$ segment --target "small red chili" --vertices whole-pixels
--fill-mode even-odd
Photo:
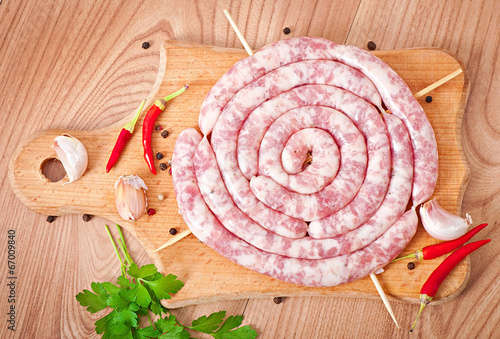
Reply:
[[[461,247],[448,256],[431,274],[420,290],[420,308],[417,316],[411,328],[410,332],[412,332],[423,310],[432,300],[439,288],[441,284],[451,271],[456,266],[468,255],[481,247],[492,240],[491,239],[487,239],[470,243]]]
[[[152,173],[156,176],[156,170],[154,166],[152,146],[151,143],[152,132],[154,128],[155,121],[165,108],[166,102],[174,98],[184,92],[188,87],[188,85],[186,85],[176,92],[169,95],[162,99],[156,100],[155,104],[150,108],[145,117],[143,123],[142,137],[144,152],[144,157],[147,164]]]
[[[112,151],[110,157],[106,166],[106,172],[107,174],[116,163],[126,144],[130,139],[135,127],[135,125],[141,113],[145,103],[147,99],[144,99],[137,110],[135,115],[133,119],[124,126],[119,135]]]
[[[411,258],[415,258],[418,260],[428,260],[436,258],[452,251],[464,244],[468,241],[476,234],[489,224],[485,223],[477,226],[461,237],[454,240],[441,243],[425,247],[416,251],[415,253],[392,260],[397,261],[402,259]]]

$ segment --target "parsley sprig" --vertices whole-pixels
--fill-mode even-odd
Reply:
[[[172,339],[187,339],[191,337],[187,329],[209,334],[216,339],[252,339],[257,337],[257,333],[249,326],[241,326],[244,317],[240,315],[226,317],[226,311],[220,311],[194,320],[190,326],[182,325],[170,311],[160,303],[161,300],[169,299],[183,287],[184,283],[172,274],[164,275],[158,271],[154,264],[150,264],[139,267],[131,258],[126,247],[120,226],[116,225],[119,233],[118,246],[123,254],[123,259],[107,226],[106,230],[121,264],[121,274],[117,279],[116,284],[109,282],[98,283],[92,281],[91,286],[92,291],[86,290],[76,295],[76,300],[92,314],[110,307],[111,312],[95,322],[95,330],[97,334],[102,334],[102,338],[127,339],[167,338]],[[149,319],[149,327],[140,327],[140,319],[143,315]],[[150,312],[156,315],[157,320],[153,322]]]

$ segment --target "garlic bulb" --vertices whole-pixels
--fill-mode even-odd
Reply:
[[[68,177],[68,181],[62,183],[65,184],[70,183],[78,179],[83,175],[87,168],[88,162],[88,156],[84,145],[77,139],[68,134],[64,134],[55,138],[54,143],[50,146],[54,149],[66,172]]]
[[[146,191],[148,189],[144,182],[140,177],[133,175],[128,175],[126,176],[122,176],[115,182],[115,202],[119,214],[124,220],[131,221],[135,221],[141,218],[141,217],[146,211],[147,204]]]
[[[467,213],[465,219],[446,211],[439,205],[435,199],[433,199],[422,205],[419,211],[422,223],[426,231],[434,238],[445,241],[456,239],[465,234],[472,223],[472,219]]]

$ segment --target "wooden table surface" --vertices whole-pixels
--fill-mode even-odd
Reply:
[[[488,338],[498,336],[500,293],[500,242],[500,152],[500,1],[349,1],[345,0],[289,1],[120,1],[2,0],[0,4],[0,144],[3,148],[0,161],[1,196],[0,233],[4,238],[0,247],[0,282],[1,338],[95,338],[94,323],[99,316],[90,314],[76,302],[74,296],[95,281],[113,281],[119,274],[119,265],[104,228],[107,221],[97,217],[85,223],[81,215],[61,216],[52,223],[46,222],[46,217],[29,210],[16,198],[9,185],[7,163],[20,140],[40,130],[56,128],[86,130],[104,127],[128,115],[149,92],[157,72],[160,47],[167,38],[226,47],[242,47],[221,11],[227,8],[254,50],[282,38],[294,36],[318,36],[364,48],[371,39],[379,50],[425,47],[443,48],[453,53],[467,66],[471,83],[471,90],[463,121],[462,132],[463,147],[471,169],[471,179],[464,196],[462,210],[469,213],[476,222],[487,222],[491,225],[478,235],[477,239],[491,238],[492,242],[471,256],[472,268],[467,288],[455,300],[426,308],[413,336],[424,338]],[[228,314],[244,314],[244,323],[256,329],[261,338],[406,338],[419,306],[402,302],[391,302],[402,329],[396,328],[380,300],[336,297],[332,298],[305,297],[301,298],[285,298],[281,304],[275,304],[272,299],[256,299],[214,303],[173,310],[182,323],[219,310],[227,310]],[[16,332],[7,329],[8,295],[7,240],[8,230],[14,230],[16,238]],[[150,261],[134,237],[125,234],[133,258],[141,265]],[[283,35],[283,27],[290,27],[290,36]],[[152,46],[148,49],[140,48],[145,40]]]

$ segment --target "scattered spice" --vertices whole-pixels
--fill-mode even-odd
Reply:
[[[409,262],[407,265],[407,267],[409,270],[413,270],[415,268],[415,264],[413,262]]]
[[[142,44],[142,48],[144,49],[148,49],[150,47],[150,43],[148,42],[143,42]]]
[[[156,213],[155,209],[151,208],[150,207],[147,211],[148,215],[151,216],[156,214]]]
[[[172,161],[170,158],[167,163],[168,166],[172,166]]]
[[[159,160],[163,159],[164,156],[163,155],[161,152],[159,152],[156,154],[156,158]]]
[[[149,109],[143,121],[142,137],[142,141],[144,152],[144,158],[151,172],[156,176],[156,170],[154,165],[154,161],[152,147],[152,132],[154,128],[156,119],[162,113],[165,108],[166,102],[176,97],[185,91],[189,86],[185,85],[179,90],[167,96],[162,99],[156,100],[155,104]]]
[[[426,101],[427,103],[431,103],[433,99],[432,96],[426,96],[425,102]]]
[[[82,218],[84,222],[89,222],[92,218],[93,216],[89,214],[83,214]]]
[[[291,31],[289,27],[285,27],[283,30],[283,32],[286,36],[287,35],[291,33]]]
[[[156,131],[160,131],[164,128],[160,125],[156,125],[155,128]]]
[[[439,288],[441,284],[453,269],[456,266],[468,255],[492,240],[488,239],[486,240],[482,240],[470,243],[459,248],[446,258],[431,274],[420,290],[420,308],[417,316],[411,328],[410,332],[412,332],[423,310],[432,300]]]
[[[485,223],[477,226],[461,237],[457,239],[440,243],[433,245],[427,246],[423,248],[416,251],[415,253],[398,258],[392,261],[396,261],[407,258],[413,258],[419,260],[427,260],[434,259],[450,252],[456,249],[464,244],[472,238],[472,237],[489,224]]]
[[[159,196],[158,194],[158,198],[161,202],[162,201],[165,199],[165,195],[161,194]]]
[[[368,41],[368,44],[366,44],[366,48],[367,46],[370,51],[374,51],[377,47],[377,44],[376,43],[372,41]]]
[[[161,132],[161,136],[164,138],[166,138],[170,135],[169,134],[168,130],[164,130]]]
[[[159,164],[159,168],[162,172],[163,171],[167,169],[167,165],[165,163],[161,163]]]
[[[56,218],[56,216],[49,215],[46,220],[47,222],[52,223]]]
[[[169,167],[169,174],[172,175],[172,167]]]
[[[175,235],[177,232],[177,231],[175,228],[171,228],[169,231],[169,232],[171,235]]]
[[[282,303],[282,297],[275,297],[274,299],[273,297],[273,301],[275,304],[279,304]]]

